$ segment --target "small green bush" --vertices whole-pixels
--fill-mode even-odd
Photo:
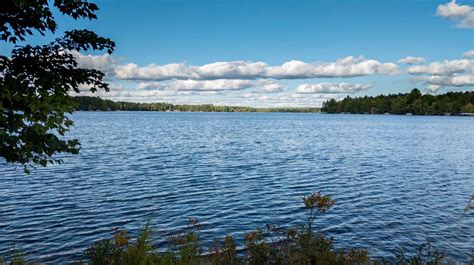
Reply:
[[[161,264],[161,256],[153,252],[153,248],[149,241],[151,237],[151,230],[148,222],[145,227],[140,231],[136,240],[132,241],[125,230],[117,230],[112,239],[98,241],[90,246],[84,253],[87,262],[80,262],[77,264],[109,265],[113,264],[134,265],[142,265]]]
[[[423,264],[430,265],[441,264],[445,257],[443,253],[437,249],[432,245],[431,241],[427,240],[427,242],[420,245],[416,250],[413,256],[407,258],[403,250],[399,250],[396,254],[396,262],[399,264],[404,264],[419,265]]]
[[[32,263],[27,263],[25,260],[22,252],[21,249],[14,248],[11,255],[10,260],[7,260],[2,257],[0,257],[0,265],[19,265],[34,264]]]
[[[224,265],[249,264],[249,265],[272,264],[364,264],[370,262],[367,250],[351,249],[347,252],[334,250],[332,240],[314,231],[314,221],[319,215],[323,214],[335,205],[335,201],[329,196],[317,192],[302,198],[307,211],[306,221],[298,228],[281,228],[267,225],[265,229],[258,228],[244,235],[245,250],[242,255],[238,255],[234,239],[230,236],[225,237],[222,243],[216,239],[208,254],[203,254],[200,242],[200,226],[197,219],[190,219],[190,225],[185,232],[169,237],[170,249],[164,253],[155,253],[149,242],[151,231],[148,224],[141,231],[137,239],[132,242],[125,231],[119,231],[109,240],[102,240],[90,246],[85,252],[86,264],[96,265],[117,264],[144,264],[197,265],[201,264]]]

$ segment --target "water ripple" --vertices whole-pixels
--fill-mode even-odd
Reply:
[[[236,113],[180,113],[114,112],[110,113],[78,113],[73,116],[76,125],[70,135],[82,140],[81,155],[64,157],[65,164],[34,170],[30,176],[24,176],[20,169],[0,163],[0,255],[6,255],[14,245],[21,245],[26,256],[51,264],[80,259],[83,249],[92,242],[110,235],[115,226],[135,230],[150,219],[157,234],[156,245],[162,248],[167,235],[186,229],[188,216],[201,219],[204,244],[209,246],[214,238],[232,233],[241,244],[243,232],[268,224],[289,226],[299,224],[305,216],[300,197],[314,191],[321,190],[337,199],[337,205],[317,222],[318,229],[335,238],[337,247],[367,247],[373,256],[390,257],[397,246],[414,247],[429,237],[458,261],[466,261],[474,250],[474,212],[461,217],[462,211],[474,189],[474,119],[458,117],[412,117],[396,116]]]

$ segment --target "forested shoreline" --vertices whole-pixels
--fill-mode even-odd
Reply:
[[[474,113],[474,91],[464,92],[449,92],[441,95],[421,94],[420,90],[415,88],[410,93],[373,96],[356,97],[356,98],[347,97],[341,100],[332,99],[324,102],[321,111],[328,113],[342,113],[365,114],[396,114],[401,115],[405,114],[424,115],[452,115],[469,114]]]
[[[146,103],[128,102],[107,100],[97,97],[79,96],[74,98],[77,104],[76,110],[81,111],[169,111],[192,112],[319,112],[321,109],[314,107],[298,107],[276,108],[257,108],[237,106],[225,106],[208,104],[196,105],[177,105],[163,102],[151,103]]]
[[[144,103],[117,101],[108,100],[97,97],[83,96],[74,97],[77,105],[75,110],[82,111],[168,111],[191,112],[314,112],[337,113],[366,114],[394,114],[403,115],[407,114],[422,115],[451,115],[470,114],[474,113],[474,91],[460,92],[450,92],[439,95],[423,94],[416,88],[409,93],[405,93],[373,96],[355,97],[353,98],[349,96],[341,100],[332,99],[324,102],[322,108],[312,107],[258,108],[239,106],[227,106],[207,104],[197,105],[179,105],[162,102],[152,103]]]

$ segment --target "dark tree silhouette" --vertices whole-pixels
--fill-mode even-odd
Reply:
[[[73,123],[67,116],[75,108],[75,101],[70,95],[71,91],[79,92],[79,85],[88,85],[92,92],[102,89],[108,91],[108,85],[103,82],[104,73],[93,69],[80,69],[71,51],[81,52],[89,50],[113,52],[115,45],[113,41],[99,36],[93,32],[85,29],[66,31],[62,37],[55,39],[46,45],[36,46],[27,43],[26,37],[32,35],[37,32],[44,36],[46,32],[56,33],[57,25],[50,8],[57,8],[62,14],[77,19],[96,19],[95,13],[98,9],[97,5],[85,1],[73,0],[56,0],[52,2],[45,0],[2,0],[0,7],[0,37],[4,43],[15,44],[10,55],[0,55],[0,156],[8,162],[22,164],[27,173],[30,166],[40,165],[45,166],[49,163],[60,163],[61,159],[54,159],[54,155],[61,152],[77,154],[80,147],[78,139],[68,140],[63,137]]]

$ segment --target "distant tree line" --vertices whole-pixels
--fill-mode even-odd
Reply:
[[[76,102],[76,110],[83,111],[170,111],[193,112],[319,112],[319,108],[306,107],[296,108],[258,108],[235,106],[225,106],[208,104],[194,105],[177,105],[163,102],[153,103],[146,103],[128,102],[107,100],[97,97],[79,96],[74,98]]]
[[[461,113],[474,113],[474,92],[449,92],[441,95],[421,94],[420,90],[415,88],[410,93],[400,94],[381,95],[373,97],[368,96],[353,98],[349,96],[341,100],[336,100],[332,99],[324,102],[321,111],[329,113],[382,114],[388,113],[393,114],[406,114],[411,113],[415,115],[442,115],[446,114],[457,115]]]

